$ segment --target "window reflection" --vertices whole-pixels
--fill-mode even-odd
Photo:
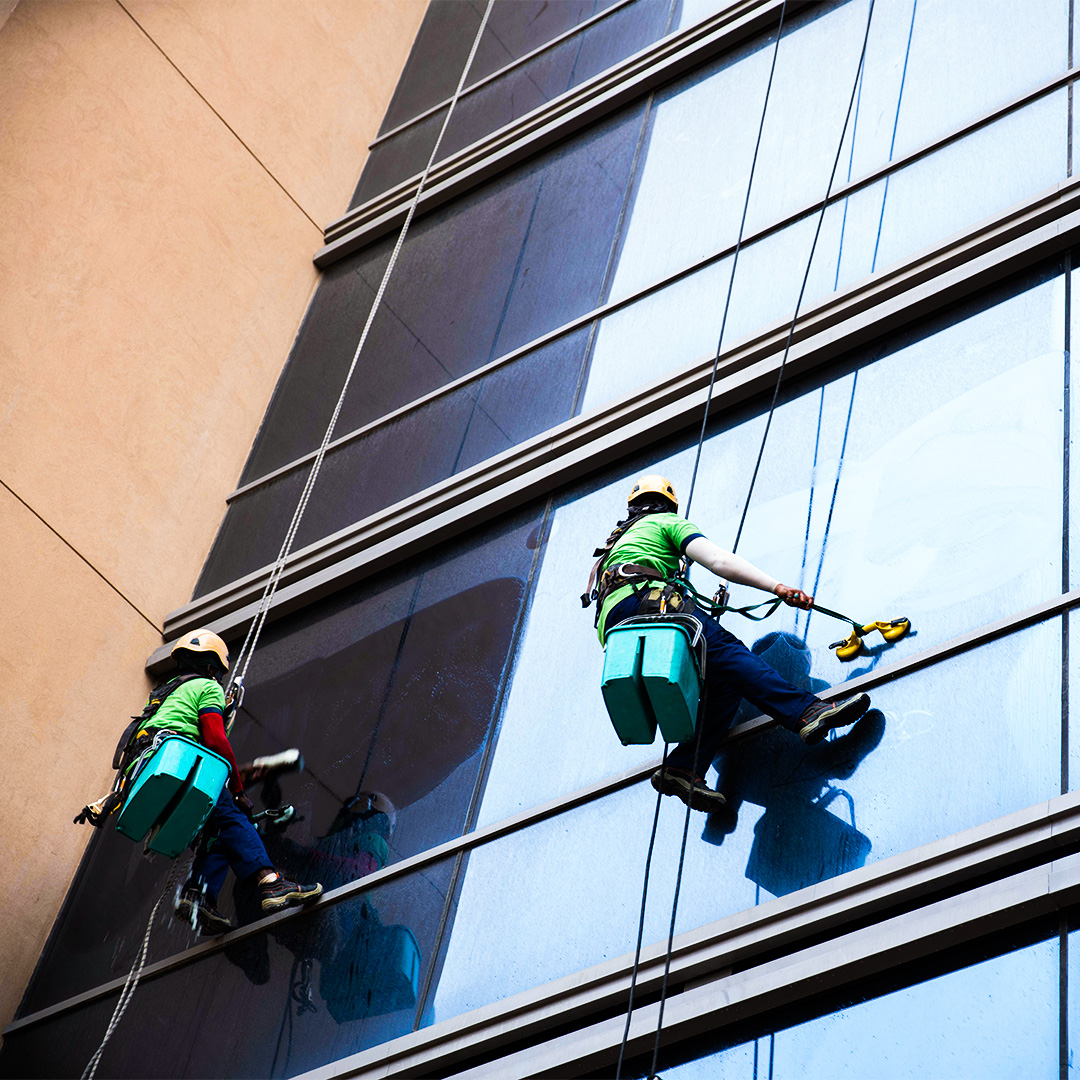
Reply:
[[[1020,19],[1005,0],[876,0],[855,118],[840,152],[844,178],[858,178],[1067,70],[1068,4],[1061,0],[1031,0]],[[658,99],[649,123],[648,145],[611,295],[622,296],[736,240],[775,41],[769,36],[674,85]],[[778,55],[747,222],[751,233],[823,197],[842,127],[866,21],[866,0],[853,0],[787,19]],[[1056,142],[1062,161],[1067,139],[1063,114]],[[923,209],[949,194],[940,185]],[[703,131],[701,116],[723,118]]]
[[[719,846],[735,829],[744,801],[764,808],[756,823],[745,876],[767,893],[778,897],[863,866],[872,848],[872,840],[856,827],[856,803],[850,792],[833,782],[850,779],[867,756],[879,746],[886,731],[886,718],[880,710],[872,709],[849,729],[812,748],[802,747],[783,730],[773,729],[738,744],[716,758],[717,787],[728,799],[724,813],[709,814],[701,839]],[[811,675],[811,655],[802,640],[794,634],[773,632],[758,639],[751,648],[793,685],[816,693],[825,684]],[[758,711],[744,701],[734,723],[754,718]]]
[[[872,1077],[884,1080],[967,1080],[971,1078],[1053,1077],[1058,1075],[1058,942],[1051,940],[974,965],[727,1050],[662,1070],[665,1080],[755,1080],[769,1076],[777,1080],[815,1080],[823,1076],[861,1080]]]
[[[305,770],[266,777],[252,788],[255,809],[294,805],[295,819],[265,835],[282,872],[333,887],[452,839],[466,829],[490,742],[505,670],[536,549],[537,515],[525,513],[432,557],[419,566],[362,584],[267,627],[248,674],[245,702],[232,734],[239,762],[297,747],[305,757]],[[169,866],[144,860],[138,847],[108,829],[96,835],[74,888],[75,902],[63,913],[30,988],[23,1012],[33,1011],[129,971],[152,907],[164,886]],[[252,985],[264,985],[273,964],[272,934],[230,947],[229,955]],[[154,928],[150,962],[197,944],[189,926],[168,918]],[[263,917],[257,899],[229,885],[218,902],[243,924]],[[372,911],[338,932],[342,940],[360,927],[409,921],[390,918],[374,900]],[[327,961],[330,954],[289,939],[293,959]],[[387,812],[385,820],[363,810],[368,795]]]
[[[884,343],[819,382],[791,383],[774,419],[739,552],[780,579],[816,593],[823,604],[862,620],[904,615],[916,630],[897,645],[873,644],[853,663],[840,663],[829,648],[843,626],[816,613],[808,620],[785,608],[771,618],[770,628],[796,634],[810,649],[814,677],[831,686],[1056,596],[1061,587],[1064,280],[1059,275],[1027,287],[1011,287],[897,341]],[[556,506],[514,671],[480,819],[486,823],[653,758],[659,751],[649,747],[621,748],[608,730],[598,687],[602,661],[590,619],[578,605],[593,546],[603,540],[621,512],[633,475],[658,470],[685,492],[693,465],[694,447],[688,446],[625,466]],[[691,517],[707,536],[727,547],[733,540],[766,418],[743,413],[706,440]],[[558,711],[543,708],[555,670],[562,693]],[[733,603],[748,603],[761,594],[734,587]],[[750,625],[730,615],[724,625],[744,636]],[[694,572],[696,586],[711,593],[702,571]]]
[[[675,931],[687,931],[787,893],[1048,799],[1058,792],[1061,743],[1060,622],[1056,618],[873,690],[875,710],[839,737],[809,749],[792,733],[776,729],[729,750],[719,761],[719,785],[737,804],[737,821],[693,816]],[[633,950],[655,794],[645,782],[470,852],[434,1002],[434,1019],[439,1020]],[[667,798],[661,806],[645,927],[645,943],[661,941],[667,933],[684,819],[683,804]],[[582,745],[549,707],[533,723],[557,730],[548,750],[532,752],[533,791],[546,788],[543,774],[562,759],[582,756]],[[776,637],[758,644],[771,659],[814,687],[813,657]],[[613,761],[622,749],[598,702],[594,719]],[[480,972],[472,961],[479,951],[491,959]]]
[[[897,262],[1066,178],[1067,91],[1062,89],[830,205],[824,219],[805,295],[805,306]],[[599,325],[581,412],[588,412],[666,372],[714,354],[733,261],[730,255],[603,319]],[[798,298],[817,223],[816,211],[778,232],[747,245],[740,254],[725,332],[725,346],[791,316]],[[662,275],[649,271],[644,277],[652,281]],[[734,234],[710,251],[736,240]]]

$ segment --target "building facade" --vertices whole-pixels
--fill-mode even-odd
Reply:
[[[242,927],[208,942],[161,914],[153,926],[148,966],[101,1063],[111,1076],[612,1076],[649,1076],[662,1012],[657,1065],[665,1077],[1067,1076],[1079,1027],[1072,919],[1080,894],[1080,801],[1072,793],[1070,629],[1080,592],[1072,590],[1071,329],[1080,190],[1072,175],[1074,10],[1070,0],[847,0],[825,3],[701,0],[496,2],[358,368],[253,662],[234,738],[240,760],[297,746],[306,769],[261,784],[256,801],[299,811],[267,840],[282,869],[329,886],[313,909],[254,919],[242,888],[222,899]],[[621,747],[600,701],[601,648],[580,600],[592,553],[621,514],[634,477],[658,470],[688,495],[708,398],[712,399],[689,517],[723,547],[740,535],[741,555],[860,620],[908,616],[915,633],[841,664],[831,648],[843,625],[785,609],[765,624],[726,622],[789,677],[826,696],[867,689],[878,710],[812,751],[744,708],[716,769],[738,821],[692,816],[679,877],[685,813],[647,784],[661,747]],[[239,644],[253,615],[339,393],[391,250],[482,19],[483,5],[432,0],[347,213],[329,224],[315,259],[322,274],[191,600],[165,620],[165,640],[208,624]],[[110,831],[92,842],[0,1054],[3,1075],[76,1075],[101,1041],[170,870]],[[651,829],[656,837],[641,915]],[[167,645],[147,665],[165,671]]]

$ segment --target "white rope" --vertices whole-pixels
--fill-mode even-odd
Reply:
[[[472,65],[495,0],[489,0],[486,7],[460,78],[428,161],[424,169],[368,316],[330,421],[314,461],[277,558],[260,600],[258,611],[250,626],[230,676],[226,689],[236,682],[243,683],[253,653],[265,623],[306,508],[333,435],[345,397],[375,317],[380,305],[455,108]]]
[[[175,861],[163,891],[156,902],[151,912],[139,952],[133,965],[127,976],[115,1009],[102,1041],[88,1063],[80,1080],[93,1080],[105,1047],[121,1020],[133,996],[146,964],[149,942],[154,921],[163,900],[174,888],[178,879],[181,862]]]

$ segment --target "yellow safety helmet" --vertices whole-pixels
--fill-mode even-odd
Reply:
[[[229,654],[227,645],[222,638],[210,630],[203,628],[195,631],[178,640],[171,651],[171,656],[176,658],[178,653],[182,652],[195,653],[209,653],[215,655],[225,671],[229,671]]]
[[[672,503],[674,509],[678,509],[678,500],[671,482],[666,478],[657,474],[650,474],[640,478],[632,489],[628,497],[628,505],[632,505],[638,499],[648,494],[654,494],[659,495]]]

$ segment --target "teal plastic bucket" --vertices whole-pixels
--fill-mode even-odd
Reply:
[[[169,857],[176,857],[194,840],[220,795],[229,774],[229,764],[224,758],[185,736],[171,734],[164,737],[158,747],[129,782],[130,787],[116,824],[116,830],[133,841],[142,841],[150,832],[149,849]]]
[[[666,742],[682,742],[693,738],[700,695],[700,678],[689,631],[679,624],[615,626],[607,635],[601,689],[612,723],[623,745],[653,743],[657,726]]]

